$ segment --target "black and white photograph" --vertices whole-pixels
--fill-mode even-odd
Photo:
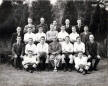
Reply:
[[[108,84],[108,0],[0,0],[0,86],[107,86]]]

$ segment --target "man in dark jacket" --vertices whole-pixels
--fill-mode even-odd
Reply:
[[[97,70],[97,66],[100,60],[100,58],[98,50],[98,44],[94,41],[94,37],[95,36],[91,35],[89,36],[89,40],[86,45],[86,53],[88,56],[89,60],[87,60],[91,62],[91,65],[90,70],[95,70],[96,71]],[[93,64],[93,60],[95,60],[94,65]]]
[[[17,36],[17,42],[13,44],[12,49],[12,54],[14,62],[14,66],[17,68],[21,68],[22,67],[21,63],[22,65],[22,59],[21,58],[24,54],[24,45],[21,41],[21,37],[19,36]]]

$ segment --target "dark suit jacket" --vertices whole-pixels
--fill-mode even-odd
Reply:
[[[11,48],[12,46],[16,41],[18,34],[17,33],[13,33],[12,35],[11,42]],[[25,36],[21,33],[20,35],[22,40],[23,43],[23,37]]]
[[[86,53],[87,55],[91,55],[93,57],[97,56],[99,53],[98,46],[97,42],[91,43],[89,40],[86,44]]]
[[[17,43],[14,43],[12,47],[12,54],[15,55],[16,54],[18,56],[24,55],[24,44],[22,43],[21,42],[19,46]]]
[[[84,30],[84,26],[82,24],[80,28],[79,29],[78,25],[76,25],[76,30],[78,34],[82,33]]]
[[[68,29],[65,24],[65,28],[67,29],[65,29],[68,34],[72,33],[72,27],[73,26],[69,25]]]

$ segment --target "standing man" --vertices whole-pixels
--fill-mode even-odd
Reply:
[[[41,24],[37,25],[36,31],[37,29],[36,33],[41,25],[43,27],[43,31],[45,34],[48,30],[48,27],[46,23],[45,25],[45,20],[42,16],[40,19],[40,23]]]
[[[53,38],[53,42],[49,44],[49,48],[50,60],[52,66],[54,67],[54,71],[57,71],[58,66],[59,67],[61,59],[61,55],[60,55],[62,51],[62,49],[61,45],[57,40],[57,38]]]
[[[58,30],[57,32],[54,28],[54,25],[52,24],[50,24],[50,32],[49,30],[46,34],[47,38],[47,42],[48,44],[52,42],[53,40],[54,37],[55,39],[58,35]]]
[[[74,66],[73,67],[74,56],[72,55],[73,53],[74,47],[73,49],[73,44],[70,43],[70,39],[68,35],[67,37],[66,35],[65,40],[62,44],[62,65],[64,66],[64,70],[65,72],[68,68],[70,72],[72,70]]]
[[[83,31],[80,35],[82,43],[83,42],[86,44],[87,41],[89,41],[89,35],[90,35],[93,33],[89,32],[88,26],[84,26],[84,33]]]
[[[83,28],[84,28],[82,24],[82,20],[79,18],[77,21],[76,30],[78,34],[82,33],[83,32]]]
[[[17,42],[13,44],[12,49],[12,54],[14,62],[14,66],[17,68],[21,68],[20,69],[22,68],[22,59],[21,59],[24,54],[24,45],[21,41],[21,37],[19,36],[17,36]]]
[[[62,25],[61,28],[61,30],[58,34],[58,38],[59,42],[63,42],[64,41],[66,36],[70,36],[69,35],[66,31],[65,28],[66,27]]]
[[[70,21],[71,20],[67,19],[66,18],[65,23],[66,32],[69,34],[72,32],[71,27],[73,26],[70,25]]]
[[[40,65],[40,69],[44,70],[46,66],[48,70],[49,63],[48,65],[49,61],[48,63],[49,55],[48,56],[49,52],[49,50],[48,52],[49,47],[47,43],[45,43],[45,37],[43,35],[40,40],[40,42],[41,43],[37,44],[37,56],[39,59]]]
[[[35,31],[35,25],[32,24],[33,20],[30,18],[28,18],[28,26],[27,24],[24,28],[24,31],[22,32],[27,33],[29,27],[33,28],[32,29],[33,34]]]
[[[21,27],[17,27],[16,31],[18,32],[12,34],[11,42],[11,46],[14,45],[12,44],[17,42],[17,36],[20,36],[21,38],[22,43],[23,41],[23,35],[21,31],[22,30]]]
[[[100,57],[98,49],[98,45],[97,42],[94,41],[94,37],[95,36],[91,35],[89,36],[89,40],[86,45],[86,54],[88,55],[89,61],[90,63],[91,61],[91,65],[90,70],[95,70],[96,71],[97,70],[97,66],[99,62],[101,57]],[[93,61],[94,59],[95,63],[93,65]]]

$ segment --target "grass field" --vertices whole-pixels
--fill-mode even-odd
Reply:
[[[55,72],[51,71],[47,72],[46,71],[38,72],[35,71],[34,73],[25,72],[24,70],[17,70],[10,65],[6,64],[1,64],[0,67],[0,86],[107,86],[108,84],[108,66],[107,61],[108,59],[105,59],[101,60],[99,65],[98,68],[99,70],[98,71],[94,71],[90,74],[86,75],[82,75],[74,71],[70,72],[65,72],[61,71]]]

